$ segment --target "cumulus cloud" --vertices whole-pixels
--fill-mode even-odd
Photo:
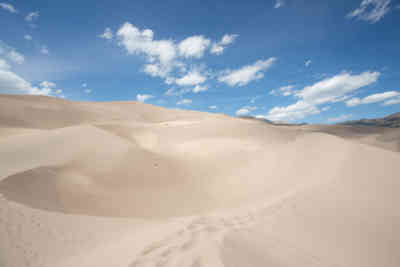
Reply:
[[[52,89],[48,87],[41,86],[41,88],[33,86],[27,81],[13,72],[8,70],[0,69],[0,92],[4,93],[17,94],[22,94],[45,95],[51,95]]]
[[[227,46],[233,43],[238,36],[237,34],[225,34],[219,42],[213,44],[210,51],[213,54],[219,55],[222,54]]]
[[[109,40],[113,38],[113,34],[112,30],[108,27],[107,27],[102,34],[99,35],[100,38],[107,39]]]
[[[211,42],[210,40],[201,35],[196,35],[198,36],[192,36],[187,38],[180,42],[178,46],[179,54],[184,57],[187,58],[193,57],[194,58],[201,58],[204,54],[205,51],[209,46]]]
[[[213,106],[209,106],[208,108],[213,110],[217,109],[217,106],[215,105],[211,105]]]
[[[24,57],[22,54],[14,50],[12,50],[8,52],[7,57],[12,61],[15,63],[20,64],[24,63],[25,58]]]
[[[11,13],[18,13],[18,10],[12,5],[11,4],[2,2],[1,4],[0,2],[0,8],[1,8]]]
[[[270,68],[276,60],[276,59],[272,57],[266,60],[259,60],[251,65],[247,65],[239,69],[235,70],[228,70],[224,71],[222,75],[219,76],[218,81],[225,83],[230,86],[243,86],[248,84],[249,82],[261,79],[265,76],[263,72]]]
[[[48,55],[49,53],[49,51],[47,47],[46,46],[42,46],[40,50],[40,54],[41,53],[45,55]]]
[[[183,86],[191,86],[201,84],[205,82],[207,78],[205,78],[207,77],[199,72],[201,71],[196,70],[192,70],[189,72],[184,76],[180,78],[176,79],[175,83],[178,85]]]
[[[342,115],[335,117],[328,118],[328,122],[338,122],[345,121],[352,117],[352,114],[342,114]]]
[[[305,66],[308,67],[312,64],[312,61],[311,60],[307,60],[305,63]]]
[[[24,39],[29,41],[33,39],[31,35],[27,34],[25,36],[24,34]]]
[[[194,93],[204,92],[208,90],[208,86],[196,85],[192,90],[193,94]]]
[[[190,99],[183,99],[179,101],[175,104],[180,105],[188,105],[192,104],[192,100]]]
[[[123,48],[129,55],[139,55],[145,57],[145,63],[142,68],[143,72],[153,77],[158,77],[163,79],[166,84],[170,85],[175,83],[180,86],[194,86],[193,92],[205,91],[206,87],[197,85],[204,83],[209,75],[199,71],[205,68],[205,65],[186,67],[192,62],[191,59],[199,59],[203,57],[207,51],[216,54],[222,53],[226,46],[234,42],[237,37],[237,34],[227,34],[223,36],[219,42],[212,44],[210,40],[202,35],[196,35],[188,37],[179,42],[169,39],[156,39],[154,32],[150,29],[140,29],[127,21],[116,31],[115,36],[119,46]],[[105,33],[101,35],[102,38],[109,39],[114,38],[111,31],[106,28]],[[260,74],[256,74],[256,78],[259,78]]]
[[[27,13],[29,14],[25,16],[25,20],[28,22],[32,22],[37,19],[38,19],[39,15],[39,12],[37,11],[33,12]]]
[[[276,0],[274,7],[275,8],[279,8],[284,6],[285,2],[284,0]]]
[[[270,92],[271,95],[279,95],[279,94],[284,96],[288,96],[293,94],[292,88],[293,90],[294,86],[292,85],[286,85],[288,86],[283,86],[279,88],[272,90]]]
[[[137,94],[136,98],[137,100],[138,101],[143,103],[147,100],[152,98],[155,96],[148,94]]]
[[[280,106],[272,108],[265,117],[270,120],[277,121],[290,121],[304,118],[307,116],[320,113],[321,111],[317,106],[327,103],[331,103],[346,100],[350,94],[363,87],[367,86],[376,82],[380,76],[380,72],[371,72],[367,71],[357,75],[358,74],[353,75],[349,73],[345,72],[329,78],[327,78],[310,86],[305,87],[294,94],[299,100],[295,103],[285,107],[280,107]]]
[[[360,20],[363,20],[372,23],[376,23],[379,21],[389,12],[391,0],[363,0],[358,8],[351,12],[346,16],[349,18],[356,18]]]
[[[0,70],[6,70],[10,69],[10,65],[3,59],[0,58]]]
[[[116,34],[119,41],[119,45],[124,47],[128,54],[144,55],[149,63],[149,64],[145,66],[144,71],[152,76],[157,76],[166,78],[175,66],[175,60],[177,56],[177,50],[176,46],[172,40],[155,40],[153,31],[149,29],[141,30],[128,22],[125,22],[119,29]]]
[[[90,89],[86,89],[83,91],[87,94],[89,94],[93,91]]]
[[[176,56],[176,49],[174,44],[172,40],[154,40],[153,37],[154,35],[152,30],[148,29],[141,30],[127,22],[121,26],[121,27],[117,32],[117,36],[119,39],[120,43],[126,50],[130,54],[143,54],[147,56],[150,62],[158,61],[164,64],[171,62]]]
[[[361,99],[359,98],[353,98],[347,101],[346,100],[346,105],[349,107],[357,106],[363,104],[368,104],[372,103],[381,102],[389,99],[392,98],[400,96],[400,92],[394,91],[386,91],[388,92],[373,94],[368,96]]]

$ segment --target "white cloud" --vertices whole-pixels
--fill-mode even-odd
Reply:
[[[211,43],[209,39],[204,38],[201,34],[197,36],[192,36],[187,38],[180,42],[178,46],[179,54],[184,57],[187,58],[193,57],[196,58],[201,58],[204,54],[205,50],[209,47],[210,43]]]
[[[0,8],[1,8],[8,11],[8,12],[13,13],[18,13],[17,9],[12,5],[8,3],[0,3]]]
[[[127,22],[117,31],[117,36],[120,40],[120,44],[126,49],[129,54],[143,54],[147,56],[149,61],[153,62],[157,60],[164,64],[171,62],[176,56],[176,49],[173,41],[169,40],[153,40],[153,31],[149,29],[146,29],[142,31],[131,24]]]
[[[193,88],[192,92],[195,93],[204,92],[208,90],[208,86],[205,86],[197,85]]]
[[[217,109],[217,106],[215,105],[211,105],[213,106],[209,106],[208,108],[213,110]]]
[[[175,43],[171,40],[153,40],[154,35],[152,30],[148,29],[141,30],[126,21],[119,29],[116,34],[119,41],[119,45],[124,47],[129,54],[144,55],[149,64],[144,67],[144,71],[152,76],[166,78],[168,81],[168,74],[176,67],[182,66],[176,62],[177,54],[177,49]]]
[[[87,94],[89,94],[93,91],[90,89],[86,89],[83,91]]]
[[[237,110],[235,114],[237,115],[235,116],[243,116],[249,114],[250,112],[248,109],[244,108],[239,108],[241,109]]]
[[[330,107],[328,106],[326,106],[321,109],[322,111],[326,111],[330,109]]]
[[[245,106],[236,111],[236,115],[239,116],[243,116],[248,114],[252,111],[257,110],[257,107],[253,106]]]
[[[311,86],[307,86],[302,90],[296,93],[296,97],[297,96],[307,102],[316,104],[320,104],[328,102],[335,102],[339,101],[348,94],[353,92],[360,88],[371,84],[376,82],[380,75],[380,72],[367,72],[362,73],[358,75],[351,75],[350,73],[344,72],[338,75],[323,80]]]
[[[188,105],[192,104],[192,100],[190,99],[183,99],[179,101],[175,104],[180,105]]]
[[[259,60],[251,65],[247,65],[239,69],[235,70],[228,70],[218,78],[219,81],[227,84],[230,86],[243,86],[249,83],[249,82],[264,78],[264,72],[272,66],[276,59],[272,57],[267,60]]]
[[[312,63],[312,61],[311,60],[307,60],[305,63],[306,68],[307,67],[311,65]]]
[[[165,77],[166,79],[165,83],[170,84],[175,80],[171,77],[168,77],[168,73],[169,74],[171,70],[171,66],[172,65],[155,63],[156,64],[147,64],[144,66],[143,71],[153,77]]]
[[[40,54],[41,53],[46,55],[49,54],[49,51],[47,47],[46,46],[42,46],[40,50]]]
[[[25,18],[26,21],[31,22],[35,20],[39,17],[39,12],[37,11],[35,12],[30,12]]]
[[[273,121],[291,121],[299,119],[302,119],[309,115],[316,114],[320,113],[320,111],[317,107],[317,106],[311,104],[304,101],[297,101],[297,102],[288,106],[284,107],[275,107],[270,110],[265,118],[266,118]]]
[[[9,51],[7,55],[9,59],[15,63],[20,64],[24,63],[25,58],[24,57],[22,54],[14,50],[10,50],[12,51]]]
[[[400,96],[400,93],[396,91],[386,91],[388,92],[373,94],[368,96],[361,99],[359,98],[353,98],[345,102],[348,107],[351,107],[363,104],[368,104],[372,103],[381,102],[395,97]]]
[[[274,8],[278,8],[283,7],[285,3],[284,0],[276,0],[276,2],[274,6]]]
[[[197,70],[192,70],[189,72],[184,76],[178,79],[177,78],[175,82],[177,85],[184,86],[191,86],[201,84],[205,82],[207,78]]]
[[[288,96],[292,94],[293,94],[292,88],[293,90],[294,86],[292,85],[286,85],[288,86],[283,86],[279,88],[272,90],[270,92],[271,95],[278,95],[280,94],[284,96]]]
[[[40,86],[43,87],[49,88],[53,88],[57,85],[53,82],[48,81],[44,81],[40,83]]]
[[[137,100],[138,101],[144,103],[145,101],[154,97],[153,95],[145,94],[137,94],[136,98]]]
[[[164,94],[164,95],[169,96],[174,96],[178,95],[178,92],[173,88],[169,88]]]
[[[225,49],[228,45],[233,43],[238,36],[237,34],[225,34],[221,39],[219,42],[213,44],[210,52],[213,54],[219,55],[223,53]]]
[[[107,39],[109,40],[113,38],[113,33],[112,31],[108,26],[101,35],[99,35],[100,38]]]
[[[58,89],[54,92],[57,94],[61,94],[62,92],[62,90],[60,89]]]
[[[84,87],[87,87],[87,85],[88,84],[84,83],[83,82],[82,87],[86,88]]]
[[[29,41],[32,40],[32,36],[28,34],[26,34],[25,36],[24,34],[24,39]]]
[[[337,117],[328,118],[328,122],[336,122],[345,121],[352,117],[352,114],[343,114]]]
[[[380,75],[380,72],[367,72],[369,71],[356,75],[352,75],[346,72],[337,75],[330,78],[327,78],[310,86],[308,86],[293,94],[300,99],[295,103],[285,107],[275,107],[271,109],[265,117],[266,118],[275,121],[290,121],[304,118],[309,115],[321,113],[321,111],[318,106],[325,103],[329,103],[343,101],[348,98],[348,94],[350,94],[362,87],[367,86],[376,82]]]
[[[383,105],[386,106],[397,104],[400,104],[400,97],[392,99],[391,99],[384,102]]]
[[[10,65],[3,59],[0,58],[0,70],[6,70],[10,69]]]
[[[52,88],[47,88],[43,87],[43,88],[34,87],[28,82],[13,72],[12,72],[8,70],[0,70],[0,92],[4,93],[19,94],[28,93],[26,94],[43,95],[50,95],[52,90],[50,89]]]
[[[385,15],[389,12],[390,8],[389,6],[391,2],[391,0],[362,0],[360,7],[351,12],[346,16],[349,18],[353,18],[355,17],[361,20],[367,21],[371,23],[375,23],[382,19]]]

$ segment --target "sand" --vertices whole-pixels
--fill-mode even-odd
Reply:
[[[400,267],[400,208],[400,133],[398,129],[331,125],[275,126],[260,121],[235,118],[223,115],[181,110],[171,110],[136,102],[74,102],[51,97],[0,95],[0,266],[52,266],[108,266],[240,266],[303,267],[316,266],[355,267]]]

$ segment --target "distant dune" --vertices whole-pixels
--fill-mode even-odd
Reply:
[[[67,266],[125,267],[144,266],[192,266],[351,267],[400,267],[400,208],[400,128],[355,123],[342,125],[276,125],[257,120],[230,117],[225,115],[162,108],[136,102],[74,102],[50,97],[0,95],[0,266],[62,267]],[[398,114],[383,119],[396,122]]]

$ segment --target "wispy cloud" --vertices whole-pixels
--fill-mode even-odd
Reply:
[[[372,23],[376,23],[379,21],[389,12],[391,0],[363,0],[358,8],[348,14],[347,15],[348,18],[357,18],[357,19],[366,21]]]
[[[28,22],[32,22],[37,19],[38,19],[40,14],[39,13],[38,11],[34,11],[36,12],[32,12],[28,13],[25,17],[25,20]]]
[[[18,13],[18,10],[12,5],[11,4],[2,2],[1,4],[0,2],[0,8],[1,8],[11,13]]]
[[[285,5],[285,1],[283,0],[276,0],[274,7],[275,8],[279,8],[284,6]]]
[[[288,106],[278,106],[271,109],[265,117],[265,118],[276,121],[290,121],[304,118],[307,116],[320,113],[322,111],[317,107],[326,103],[332,103],[348,99],[350,94],[363,87],[367,86],[376,82],[380,76],[380,72],[371,72],[367,71],[357,75],[353,75],[347,72],[342,73],[325,79],[310,86],[305,87],[294,94],[299,100],[295,103]]]
[[[213,54],[221,55],[224,51],[227,46],[233,43],[238,36],[237,34],[225,34],[219,42],[213,44],[213,45],[210,52]]]
[[[345,121],[351,118],[352,116],[352,114],[342,114],[342,115],[335,117],[328,118],[328,122],[332,123],[334,122],[338,122]]]
[[[243,116],[247,115],[252,111],[257,110],[257,107],[253,106],[245,106],[239,109],[235,112],[236,116]]]
[[[288,96],[293,94],[293,90],[291,90],[295,87],[292,85],[286,85],[288,86],[283,86],[281,87],[270,91],[270,95],[279,95]]]
[[[175,104],[180,105],[188,105],[192,104],[192,100],[190,99],[183,99],[179,101]]]
[[[258,80],[264,78],[264,72],[272,66],[277,59],[272,57],[266,60],[259,60],[253,64],[245,66],[239,69],[235,70],[226,70],[219,76],[218,81],[225,83],[230,86],[242,86],[246,85],[252,81]]]
[[[378,102],[382,102],[389,99],[400,96],[400,92],[394,91],[386,91],[388,92],[379,93],[370,95],[363,98],[362,99],[358,98],[353,98],[345,102],[348,107],[358,106],[358,105],[374,103]]]

